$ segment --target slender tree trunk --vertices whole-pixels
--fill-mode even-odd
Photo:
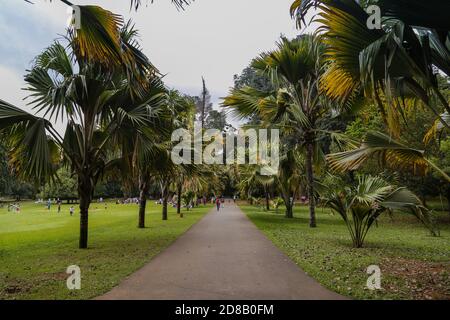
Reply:
[[[182,186],[183,185],[179,184],[177,190],[177,213],[181,216],[179,217],[183,217],[183,215],[181,209],[181,202],[182,190]]]
[[[317,225],[316,224],[315,205],[314,184],[313,160],[314,154],[314,146],[312,138],[306,145],[306,170],[308,195],[309,201],[310,223],[310,227],[314,229]]]
[[[162,182],[161,185],[161,190],[163,203],[161,204],[163,205],[162,210],[162,220],[166,221],[167,219],[168,221],[168,183],[166,182]]]
[[[450,214],[450,187],[447,187],[447,192],[446,196],[448,204],[447,203],[448,207],[447,209],[449,214]]]
[[[292,219],[294,217],[293,214],[293,210],[292,203],[290,199],[290,195],[284,195],[283,197],[286,209],[285,213],[285,217],[289,219]]]
[[[139,202],[139,222],[138,227],[142,229],[145,228],[145,223],[146,207],[147,197],[148,187],[148,183],[146,177],[142,174],[141,173],[139,180],[140,195]]]
[[[87,176],[81,176],[79,179],[79,188],[78,188],[80,199],[80,226],[79,249],[86,249],[88,246],[88,215],[89,209],[92,199],[93,187],[93,183],[91,183],[91,179]]]
[[[163,205],[162,216],[162,220],[166,221],[167,219],[168,221],[168,201],[167,197],[164,197],[163,200]]]
[[[267,211],[270,211],[270,204],[269,193],[266,189],[265,193],[266,205],[266,207]]]
[[[202,128],[204,127],[205,123],[205,118],[206,100],[206,87],[205,80],[202,76],[202,83],[203,87],[202,94],[202,105],[201,116],[201,120]]]
[[[286,204],[286,218],[291,219],[295,218],[294,217],[293,213],[293,209],[292,204],[288,204],[287,206]]]

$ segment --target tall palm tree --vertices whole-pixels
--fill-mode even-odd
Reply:
[[[304,176],[302,170],[304,167],[303,163],[304,163],[303,159],[298,159],[300,158],[298,150],[292,149],[287,151],[280,161],[279,173],[275,178],[276,184],[281,194],[284,203],[286,208],[286,218],[293,218],[294,216],[293,211],[295,196],[300,187],[301,184],[303,184]]]
[[[256,114],[260,116],[266,124],[277,123],[284,131],[294,135],[305,151],[305,166],[308,190],[310,218],[310,227],[316,227],[314,180],[313,162],[317,155],[318,127],[319,120],[330,114],[331,110],[320,89],[319,84],[323,70],[321,57],[325,49],[319,39],[310,35],[305,35],[293,40],[282,38],[276,50],[263,54],[252,62],[252,67],[261,72],[269,75],[275,88],[274,92],[262,92],[254,88],[246,87],[232,90],[230,94],[224,101],[224,105],[233,108],[234,112],[243,118]]]
[[[191,165],[176,165],[172,162],[170,150],[174,143],[169,140],[164,151],[159,153],[157,158],[152,161],[152,165],[150,169],[160,187],[162,200],[162,220],[168,220],[168,201],[171,190],[171,185],[176,179],[191,175],[195,170],[195,166]],[[164,101],[165,106],[170,116],[170,121],[166,125],[170,132],[172,132],[177,129],[189,129],[193,127],[193,124],[195,112],[195,104],[193,99],[180,93],[176,90],[169,90]]]
[[[140,130],[136,131],[132,126],[123,136],[120,145],[123,157],[119,163],[123,181],[128,182],[133,185],[137,180],[139,189],[139,211],[138,228],[145,228],[145,222],[147,195],[150,187],[156,160],[161,158],[160,154],[166,152],[170,139],[171,114],[165,104],[167,93],[162,81],[156,76],[149,85],[145,96],[139,98],[134,101],[129,101],[128,105],[147,105],[149,109],[149,121],[143,124]]]
[[[54,173],[55,154],[59,151],[64,162],[68,164],[78,179],[78,191],[80,199],[80,231],[79,248],[88,248],[88,213],[96,183],[112,160],[119,156],[118,143],[130,129],[140,132],[153,119],[151,107],[145,103],[138,104],[130,103],[138,96],[144,97],[149,84],[155,75],[152,66],[146,57],[140,52],[135,39],[135,33],[129,24],[126,29],[117,31],[125,45],[122,49],[140,63],[134,65],[147,80],[138,80],[144,85],[137,90],[133,85],[133,81],[123,68],[107,68],[101,63],[85,59],[80,53],[77,40],[70,33],[68,46],[64,46],[56,41],[35,59],[33,66],[25,78],[33,107],[37,112],[43,113],[43,118],[33,115],[2,101],[0,105],[1,133],[7,137],[10,146],[12,163],[22,174],[35,177],[40,181]],[[49,120],[60,118],[67,121],[64,137],[54,129]]]

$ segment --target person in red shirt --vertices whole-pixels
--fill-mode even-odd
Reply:
[[[216,201],[217,211],[220,211],[221,203],[219,196],[218,198],[217,196]]]

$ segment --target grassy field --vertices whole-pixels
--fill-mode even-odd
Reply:
[[[146,229],[137,229],[138,205],[117,205],[109,202],[107,211],[103,205],[92,204],[89,225],[89,250],[78,250],[79,215],[69,216],[69,205],[63,205],[61,214],[57,214],[57,208],[54,204],[49,212],[43,205],[31,203],[22,203],[21,213],[17,214],[7,211],[6,207],[0,209],[0,299],[85,299],[92,298],[106,292],[120,282],[125,277],[142,266],[169,245],[202,217],[206,214],[210,206],[198,208],[185,213],[184,218],[179,218],[174,209],[170,208],[168,221],[161,221],[161,206],[148,201]],[[82,286],[81,290],[69,291],[66,286],[66,268],[70,265],[77,265],[81,268]]]
[[[266,212],[252,206],[242,205],[243,210],[255,224],[261,230],[284,252],[305,271],[328,288],[343,295],[358,299],[450,299],[450,220],[447,212],[439,213],[441,237],[433,237],[412,217],[399,214],[395,214],[393,218],[385,217],[381,219],[377,227],[373,227],[367,236],[365,248],[360,249],[352,248],[349,234],[345,225],[339,216],[331,214],[328,210],[318,209],[318,229],[310,229],[308,225],[308,208],[299,206],[295,210],[295,219],[289,220],[284,217],[282,208],[277,215],[275,212]],[[365,287],[369,276],[366,272],[369,265],[379,265],[382,273],[382,290],[372,292]]]

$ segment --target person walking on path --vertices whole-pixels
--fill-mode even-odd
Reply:
[[[217,196],[216,201],[217,211],[219,212],[220,211],[221,203],[219,196],[218,198]]]

